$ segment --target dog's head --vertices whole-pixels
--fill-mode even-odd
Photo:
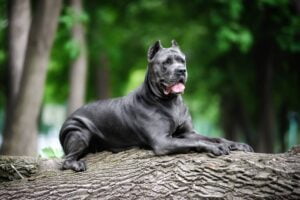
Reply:
[[[187,80],[187,73],[185,55],[181,51],[176,41],[173,40],[171,48],[163,48],[160,41],[155,42],[154,45],[149,48],[148,53],[148,72],[150,76],[150,81],[152,86],[158,91],[159,95],[165,97],[177,95],[183,93],[185,88],[185,84]]]

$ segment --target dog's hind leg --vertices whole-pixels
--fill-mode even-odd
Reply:
[[[84,155],[88,153],[88,148],[92,133],[90,132],[86,129],[81,129],[83,130],[76,130],[68,132],[62,145],[65,153],[65,160],[62,165],[62,169],[71,169],[78,172],[79,171],[85,171],[86,169],[86,165],[84,161],[79,159],[83,157]]]

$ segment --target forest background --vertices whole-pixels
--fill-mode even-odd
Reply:
[[[200,0],[151,0],[89,1],[74,0],[66,1],[54,0],[52,4],[46,1],[14,0],[0,0],[0,125],[2,149],[2,154],[16,154],[33,155],[39,146],[39,153],[43,155],[42,148],[49,147],[59,150],[58,133],[61,125],[68,114],[82,104],[100,99],[122,96],[127,94],[143,82],[147,67],[146,50],[157,40],[161,40],[164,46],[169,48],[172,38],[176,40],[187,57],[189,79],[183,96],[191,112],[196,129],[204,135],[225,137],[229,139],[249,143],[257,152],[285,152],[289,147],[300,143],[299,129],[300,89],[300,0],[214,0],[210,1]],[[43,79],[27,89],[25,80],[35,80],[34,76]],[[36,71],[31,71],[34,61],[45,58]],[[22,116],[25,120],[18,120],[15,116]],[[45,46],[39,46],[42,41],[47,41]],[[22,70],[14,70],[18,64]],[[21,21],[16,25],[13,20]],[[26,95],[26,91],[31,91],[30,95]],[[16,51],[23,51],[20,56]]]

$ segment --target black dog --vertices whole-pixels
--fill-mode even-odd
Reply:
[[[199,152],[209,152],[215,155],[222,155],[227,154],[232,150],[253,151],[251,147],[245,144],[232,142],[221,138],[210,138],[197,134],[193,127],[191,117],[187,108],[184,103],[180,94],[184,92],[187,75],[185,56],[181,51],[175,41],[172,41],[172,47],[168,48],[163,48],[159,40],[148,50],[148,71],[146,75],[144,83],[136,90],[124,97],[114,99],[98,101],[84,106],[75,111],[65,122],[62,127],[60,133],[60,141],[66,154],[62,169],[71,169],[75,171],[82,171],[87,170],[84,161],[78,160],[90,152],[95,152],[105,150],[116,152],[135,146],[154,150],[155,155],[161,155],[185,152],[192,150]]]

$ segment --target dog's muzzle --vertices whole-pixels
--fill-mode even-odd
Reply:
[[[185,88],[186,76],[184,71],[184,74],[176,74],[176,81],[172,81],[172,83],[164,84],[163,85],[163,91],[165,95],[176,94],[180,94],[184,93]]]

